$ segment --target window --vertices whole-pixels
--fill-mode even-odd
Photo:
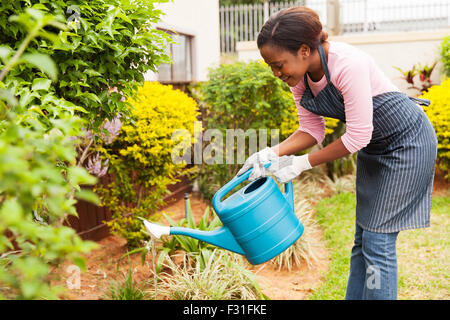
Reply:
[[[172,58],[172,64],[162,64],[158,70],[158,81],[165,83],[184,82],[189,82],[193,80],[192,71],[192,36],[166,31],[167,33],[171,34],[172,38],[175,42],[170,44],[167,49]]]

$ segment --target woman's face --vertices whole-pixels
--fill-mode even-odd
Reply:
[[[274,75],[292,87],[296,86],[301,79],[302,80],[310,65],[310,48],[305,45],[301,46],[296,55],[292,54],[291,52],[281,48],[269,45],[265,45],[260,48],[260,53],[264,60],[271,68]]]

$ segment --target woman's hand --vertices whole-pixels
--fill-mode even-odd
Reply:
[[[308,159],[308,154],[300,156],[283,156],[278,158],[267,170],[273,175],[274,175],[278,182],[282,183],[286,183],[292,180],[301,174],[303,171],[311,169],[312,167]]]
[[[265,177],[265,169],[264,165],[269,162],[274,162],[280,157],[276,154],[271,147],[267,147],[260,151],[253,154],[247,159],[242,167],[237,174],[239,176],[241,175],[251,168],[254,168],[249,177],[248,180],[253,181],[261,177]]]

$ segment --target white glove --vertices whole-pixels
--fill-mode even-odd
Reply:
[[[237,175],[241,175],[251,168],[254,168],[249,177],[248,180],[253,181],[261,177],[265,177],[265,169],[264,164],[265,164],[271,161],[275,161],[279,158],[277,154],[270,147],[266,147],[260,151],[253,154],[247,159],[242,167],[238,172]]]
[[[308,158],[308,154],[300,156],[294,156],[292,155],[279,157],[277,161],[272,164],[267,170],[281,183],[286,183],[292,180],[296,177],[300,175],[303,171],[311,169],[312,167],[309,162]]]

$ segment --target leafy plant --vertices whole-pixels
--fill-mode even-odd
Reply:
[[[134,97],[138,84],[144,81],[143,72],[156,69],[158,64],[169,60],[164,51],[164,43],[170,38],[164,33],[151,27],[158,20],[161,12],[154,7],[156,1],[146,0],[137,2],[126,0],[100,1],[67,1],[28,0],[24,1],[1,1],[0,8],[0,161],[0,208],[0,298],[39,299],[54,299],[63,288],[50,286],[49,269],[65,258],[84,269],[84,259],[79,255],[95,247],[94,242],[82,241],[71,228],[63,226],[68,214],[76,215],[74,204],[78,198],[95,202],[99,199],[91,192],[81,189],[81,185],[93,184],[96,180],[82,167],[95,136],[85,145],[76,149],[75,144],[82,145],[83,128],[98,130],[99,124],[120,114],[125,117],[130,114],[127,103],[122,96]]]
[[[55,43],[59,40],[53,33],[46,31],[43,27],[66,28],[59,17],[48,14],[34,8],[28,8],[6,20],[1,19],[0,27],[4,29],[6,21],[11,22],[9,32],[0,35],[3,39],[12,32],[17,33],[16,50],[8,46],[2,45],[0,51],[1,78],[0,83],[0,164],[0,254],[0,298],[35,299],[56,299],[63,288],[50,286],[49,269],[64,259],[70,260],[84,271],[85,263],[81,253],[87,252],[96,247],[95,243],[81,240],[71,228],[62,225],[68,214],[76,215],[75,206],[76,198],[96,199],[89,192],[80,190],[80,184],[94,184],[97,180],[76,164],[76,154],[72,137],[82,134],[81,129],[84,124],[83,120],[73,113],[84,109],[53,94],[50,90],[50,83],[58,79],[58,70],[49,55],[35,50],[32,45],[43,39]],[[18,77],[25,70],[30,82]],[[3,2],[0,8],[0,15],[4,14],[4,7],[10,5]]]
[[[271,135],[276,134],[275,129],[280,130],[284,119],[296,113],[294,101],[287,85],[273,75],[269,67],[264,63],[255,61],[248,63],[239,62],[223,65],[209,71],[209,81],[203,84],[198,88],[196,97],[202,102],[203,109],[202,111],[203,127],[220,130],[225,138],[228,130],[233,130],[237,133],[242,132],[244,136],[248,129],[254,129],[257,135],[260,129],[267,129],[267,145],[270,145]],[[245,138],[245,154],[236,154],[236,145],[234,141],[232,147],[227,147],[227,152],[233,152],[233,158],[228,160],[224,158],[220,163],[203,163],[199,170],[199,188],[206,199],[211,199],[215,192],[235,175],[245,159],[245,155],[249,153],[249,136]],[[279,135],[287,137],[291,132],[283,132]],[[258,148],[264,148],[259,140]],[[282,128],[288,130],[292,128]],[[222,153],[226,156],[230,155]]]
[[[144,81],[144,73],[149,70],[156,71],[159,64],[163,62],[169,62],[169,58],[164,52],[164,45],[171,39],[165,33],[151,26],[160,19],[161,11],[154,8],[157,2],[167,2],[167,0],[143,0],[138,2],[127,0],[112,0],[107,2],[99,0],[83,1],[64,1],[28,0],[26,1],[2,2],[0,9],[0,17],[1,41],[6,48],[16,46],[16,39],[26,36],[27,32],[16,25],[6,24],[9,15],[22,11],[22,7],[31,7],[35,15],[52,13],[60,18],[59,23],[69,26],[56,35],[44,30],[39,31],[39,40],[33,41],[33,47],[38,47],[40,53],[52,56],[55,64],[48,70],[56,70],[55,65],[61,71],[58,82],[53,83],[51,88],[57,96],[81,106],[88,112],[83,115],[96,128],[106,119],[113,119],[118,113],[129,114],[128,102],[122,100],[122,96],[131,97],[135,96],[138,85]],[[34,78],[25,68],[14,74],[25,80],[32,82]],[[50,62],[34,59],[36,67],[50,65]],[[30,36],[34,29],[28,28]],[[112,88],[118,89],[110,92]]]

